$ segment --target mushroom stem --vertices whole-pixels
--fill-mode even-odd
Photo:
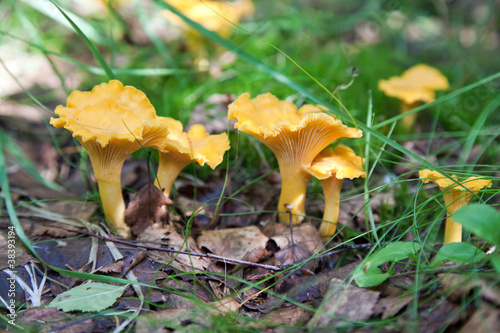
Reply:
[[[188,165],[192,161],[190,160],[182,159],[180,155],[176,153],[172,152],[159,153],[159,164],[157,174],[157,178],[155,182],[155,186],[161,190],[168,197],[174,182],[184,167]]]
[[[411,131],[415,123],[417,117],[417,113],[412,113],[402,118],[402,125],[407,132]],[[403,102],[401,102],[401,114],[403,114],[419,106],[420,104],[419,102],[411,103],[410,104]]]
[[[453,220],[452,215],[459,209],[464,206],[470,201],[471,195],[463,192],[465,191],[459,191],[449,190],[443,194],[444,198],[447,209],[449,215],[447,217],[445,227],[444,244],[462,241],[462,225],[457,223]]]
[[[125,210],[125,204],[123,199],[121,186],[120,182],[112,182],[98,179],[98,186],[103,208],[106,218],[115,230],[116,234],[124,238],[130,238],[130,228],[126,225],[124,220]]]
[[[307,184],[310,178],[310,177],[298,174],[290,177],[282,176],[282,184],[280,197],[278,206],[279,214],[279,221],[288,226],[290,222],[290,216],[285,212],[289,210],[292,214],[292,224],[297,225],[301,223],[305,214],[305,203]]]
[[[340,194],[343,183],[343,179],[338,179],[334,176],[321,181],[324,193],[325,199],[325,208],[323,217],[323,221],[320,226],[319,232],[321,237],[323,241],[326,241],[334,235],[336,230],[339,214]]]

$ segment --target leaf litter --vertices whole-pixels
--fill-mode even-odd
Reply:
[[[108,240],[92,238],[98,224],[105,225],[97,203],[66,200],[81,197],[82,185],[78,170],[64,171],[61,165],[47,164],[45,157],[55,155],[50,149],[40,155],[27,144],[20,146],[37,164],[37,168],[52,179],[62,175],[80,190],[74,192],[53,190],[38,182],[9,159],[9,180],[23,229],[44,261],[55,267],[109,277],[124,278],[132,271],[138,282],[148,284],[139,288],[151,304],[148,310],[141,307],[140,297],[135,289],[127,287],[121,296],[108,300],[111,305],[98,302],[94,305],[114,311],[141,310],[135,326],[136,332],[148,332],[154,329],[183,327],[192,330],[209,328],[219,316],[237,313],[250,318],[261,318],[265,320],[259,328],[272,330],[282,325],[307,325],[312,328],[336,325],[340,327],[359,321],[392,318],[392,331],[397,330],[418,316],[420,329],[429,332],[439,331],[444,327],[463,330],[498,331],[499,288],[489,277],[470,277],[459,273],[426,274],[425,278],[437,281],[422,288],[419,296],[411,292],[414,281],[413,276],[391,278],[375,288],[359,288],[351,282],[352,273],[366,253],[363,249],[347,248],[335,254],[319,259],[310,259],[313,255],[326,250],[317,232],[318,221],[294,227],[293,242],[288,226],[272,222],[272,213],[253,213],[272,209],[280,181],[246,188],[233,196],[234,191],[243,185],[237,181],[227,182],[224,195],[238,200],[224,200],[220,211],[209,205],[221,196],[224,174],[215,173],[210,182],[194,181],[188,177],[178,183],[178,194],[173,203],[150,184],[141,188],[129,202],[127,220],[137,238],[127,244],[116,244],[123,258],[117,260],[111,253]],[[27,308],[19,316],[21,325],[67,332],[108,331],[117,328],[117,323],[103,315],[88,317],[84,312],[74,311],[70,314],[44,307]],[[49,270],[47,284],[40,297],[45,306],[65,292],[84,286],[86,281]],[[212,111],[204,112],[206,105],[194,110],[193,118],[202,117],[197,123],[210,121],[214,126],[208,132],[218,132],[227,130],[227,118],[220,112],[234,97],[221,94],[208,101]],[[364,198],[354,197],[344,201],[339,221],[355,231],[365,231]],[[137,189],[144,185],[141,181],[146,173],[142,161],[132,160],[125,164],[124,185]],[[382,222],[378,211],[382,205],[396,206],[393,193],[378,193],[369,200],[375,222]],[[28,282],[30,278],[24,266],[35,260],[20,244],[17,248],[17,262],[20,278]],[[478,310],[467,304],[467,321],[460,315],[463,297],[474,295],[486,305]],[[0,250],[4,254],[7,247],[6,231],[10,222],[3,211],[0,220]],[[7,281],[6,264],[1,257],[0,296],[6,300]],[[214,254],[231,259],[239,259],[245,263],[225,261],[219,258],[199,257],[193,254]],[[144,249],[136,245],[144,245],[173,250],[169,252]],[[420,305],[414,312],[406,311],[415,300]],[[19,289],[20,301],[30,301],[24,292]],[[193,188],[200,190],[198,200],[193,202]],[[36,269],[36,277],[39,282],[45,273]],[[319,207],[318,212],[323,210],[321,200],[311,202]],[[434,292],[446,300],[429,297]],[[80,304],[82,310],[91,311],[89,307]],[[230,317],[236,325],[242,322]],[[6,117],[19,117],[9,113]]]
[[[236,312],[254,318],[261,318],[278,325],[307,325],[313,327],[336,326],[341,327],[353,322],[374,318],[388,319],[400,315],[415,297],[406,290],[412,284],[398,284],[404,288],[391,285],[392,279],[374,290],[357,287],[349,280],[358,264],[352,256],[350,265],[342,252],[333,256],[336,268],[329,268],[322,259],[311,259],[313,255],[325,250],[316,226],[309,222],[293,228],[293,242],[289,227],[282,224],[270,222],[263,226],[256,224],[244,227],[196,231],[197,237],[185,234],[188,223],[172,212],[172,202],[153,186],[145,185],[130,201],[127,212],[127,220],[137,238],[127,244],[117,244],[124,258],[116,261],[110,254],[105,240],[99,239],[95,271],[89,266],[92,249],[91,237],[81,233],[88,229],[77,221],[94,219],[97,206],[91,202],[67,201],[48,202],[40,207],[19,208],[19,215],[34,214],[31,218],[21,218],[21,224],[30,238],[35,241],[38,252],[47,263],[56,267],[121,278],[128,272],[134,272],[138,282],[157,287],[140,287],[146,298],[155,305],[153,313],[140,315],[136,325],[137,331],[145,331],[161,322],[165,326],[205,327],[217,316],[227,312]],[[483,282],[470,283],[462,282],[463,287],[453,289],[464,277],[460,275],[445,275],[440,280],[444,293],[449,296],[449,301],[429,303],[425,308],[432,308],[433,316],[421,317],[422,325],[429,325],[429,332],[442,326],[443,320],[449,325],[456,325],[460,320],[457,314],[460,296],[479,287],[484,293],[484,299],[492,305],[498,304],[498,289]],[[49,271],[49,287],[42,297],[47,304],[66,292],[83,285],[84,280],[72,278]],[[119,308],[136,307],[140,305],[132,288],[126,288],[122,296],[109,304],[97,302],[96,306]],[[245,262],[268,265],[275,270],[212,258],[176,253],[179,251],[195,254],[216,255]],[[68,321],[74,328],[83,330],[89,319],[78,321],[77,316],[60,312],[50,312]],[[107,318],[91,318],[93,325],[114,326]],[[200,301],[213,309],[205,316],[199,316]],[[155,251],[137,247],[142,245],[168,249],[173,252]],[[476,317],[472,317],[465,326],[477,325]],[[48,309],[32,308],[31,316]],[[280,268],[291,264],[295,265],[281,272]],[[397,320],[404,321],[409,319],[404,315]],[[28,321],[32,318],[25,315],[23,322]],[[25,263],[33,259],[28,255]],[[322,310],[315,313],[313,307]],[[82,305],[82,310],[91,311]],[[172,321],[173,316],[180,320]]]

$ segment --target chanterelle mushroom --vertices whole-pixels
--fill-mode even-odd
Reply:
[[[234,24],[239,24],[243,18],[253,15],[255,9],[252,0],[221,1],[207,0],[202,1],[196,0],[164,0],[174,7],[187,17],[192,20],[198,23],[208,30],[215,32],[223,37],[228,38],[234,29]],[[189,26],[180,18],[169,11],[165,11],[166,16],[170,21],[186,30],[186,43],[188,49],[199,55],[204,55],[206,50],[202,47],[206,42],[205,38],[196,30]]]
[[[108,83],[103,83],[94,87],[90,92],[73,91],[67,100],[67,106],[58,105],[55,112],[60,118],[51,118],[50,123],[56,127],[63,127],[72,132],[74,137],[79,141],[88,153],[98,185],[104,212],[108,221],[121,237],[130,237],[130,229],[124,222],[125,205],[123,199],[120,182],[121,170],[125,159],[132,153],[144,146],[155,145],[167,139],[168,132],[168,125],[157,121],[155,110],[144,93],[131,86],[124,86],[120,81],[112,80]]]
[[[436,69],[430,66],[423,64],[419,64],[408,69],[399,77],[392,77],[387,80],[380,80],[378,85],[380,90],[384,92],[387,96],[398,98],[402,104],[401,113],[404,113],[418,106],[420,102],[429,103],[435,100],[435,90],[447,90],[449,86],[447,78]],[[411,129],[415,120],[416,112],[403,118],[403,124],[407,130]]]
[[[202,165],[207,164],[213,169],[222,162],[223,158],[225,152],[231,148],[226,133],[216,134],[212,135],[208,134],[202,125],[195,125],[191,126],[188,132],[184,132],[182,124],[178,121],[174,119],[166,117],[158,117],[158,120],[168,125],[170,132],[167,139],[158,146],[154,147],[160,150],[156,186],[160,189],[168,196],[174,181],[185,166],[195,161]]]
[[[476,192],[486,187],[491,187],[491,181],[486,179],[482,179],[478,177],[471,177],[459,183],[463,186],[458,185],[454,182],[441,174],[432,170],[425,169],[419,172],[420,179],[425,183],[432,182],[438,185],[443,194],[446,207],[449,214],[446,221],[444,243],[462,242],[462,225],[454,222],[452,215],[460,208],[466,205],[471,199],[473,192]],[[452,175],[453,179],[457,179],[456,175]]]
[[[339,145],[334,149],[328,148],[319,153],[313,161],[310,167],[304,170],[321,181],[325,198],[325,209],[322,222],[320,228],[320,235],[324,241],[328,240],[335,232],[337,225],[339,214],[339,208],[340,192],[345,178],[353,179],[367,176],[363,169],[361,157],[357,156],[351,148],[343,145]]]
[[[305,170],[317,155],[332,142],[341,137],[358,138],[362,136],[362,131],[345,126],[341,121],[322,111],[320,107],[312,105],[305,105],[298,109],[293,103],[279,100],[271,94],[267,93],[250,100],[248,93],[244,93],[229,106],[228,118],[237,120],[235,128],[256,137],[274,152],[277,158],[282,179],[282,186],[278,209],[280,221],[285,224],[289,223],[288,209],[293,214],[292,221],[295,225],[301,222],[305,213],[305,200],[307,183],[310,179],[310,176]]]
[[[207,0],[202,1],[196,0],[168,0],[167,2],[177,9],[190,19],[202,25],[207,29],[216,32],[224,37],[228,37],[234,27],[233,24],[238,24],[242,18],[253,14],[255,9],[252,0],[221,1]],[[167,17],[175,23],[182,26],[186,26],[184,22],[180,18],[173,14],[166,12]]]

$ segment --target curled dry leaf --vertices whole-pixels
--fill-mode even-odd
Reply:
[[[141,189],[129,203],[125,213],[125,223],[131,227],[131,230],[134,235],[139,235],[143,232],[155,222],[158,223],[162,223],[166,222],[167,213],[163,206],[172,205],[173,202],[151,183],[141,188]]]

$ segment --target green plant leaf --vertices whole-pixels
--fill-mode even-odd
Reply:
[[[395,242],[397,243],[392,243],[374,253],[363,263],[358,266],[354,271],[354,280],[359,287],[370,287],[378,285],[387,279],[390,275],[390,273],[384,273],[377,267],[386,262],[396,262],[415,255],[415,253],[421,249],[420,244],[411,242]]]
[[[442,246],[434,258],[430,266],[433,267],[439,263],[446,260],[455,262],[464,263],[473,263],[479,261],[485,257],[485,253],[476,247],[470,244],[466,243],[450,243]]]
[[[121,296],[126,287],[127,286],[119,286],[108,284],[91,282],[75,287],[58,295],[48,306],[62,310],[66,312],[71,311],[83,311],[92,312],[104,310],[114,304],[117,298]]]
[[[498,273],[500,273],[500,256],[498,255],[491,255],[491,259],[490,259],[493,266]]]
[[[479,237],[497,246],[500,246],[500,213],[492,207],[484,204],[470,204],[459,209],[453,216],[454,221],[461,224],[466,228]]]

